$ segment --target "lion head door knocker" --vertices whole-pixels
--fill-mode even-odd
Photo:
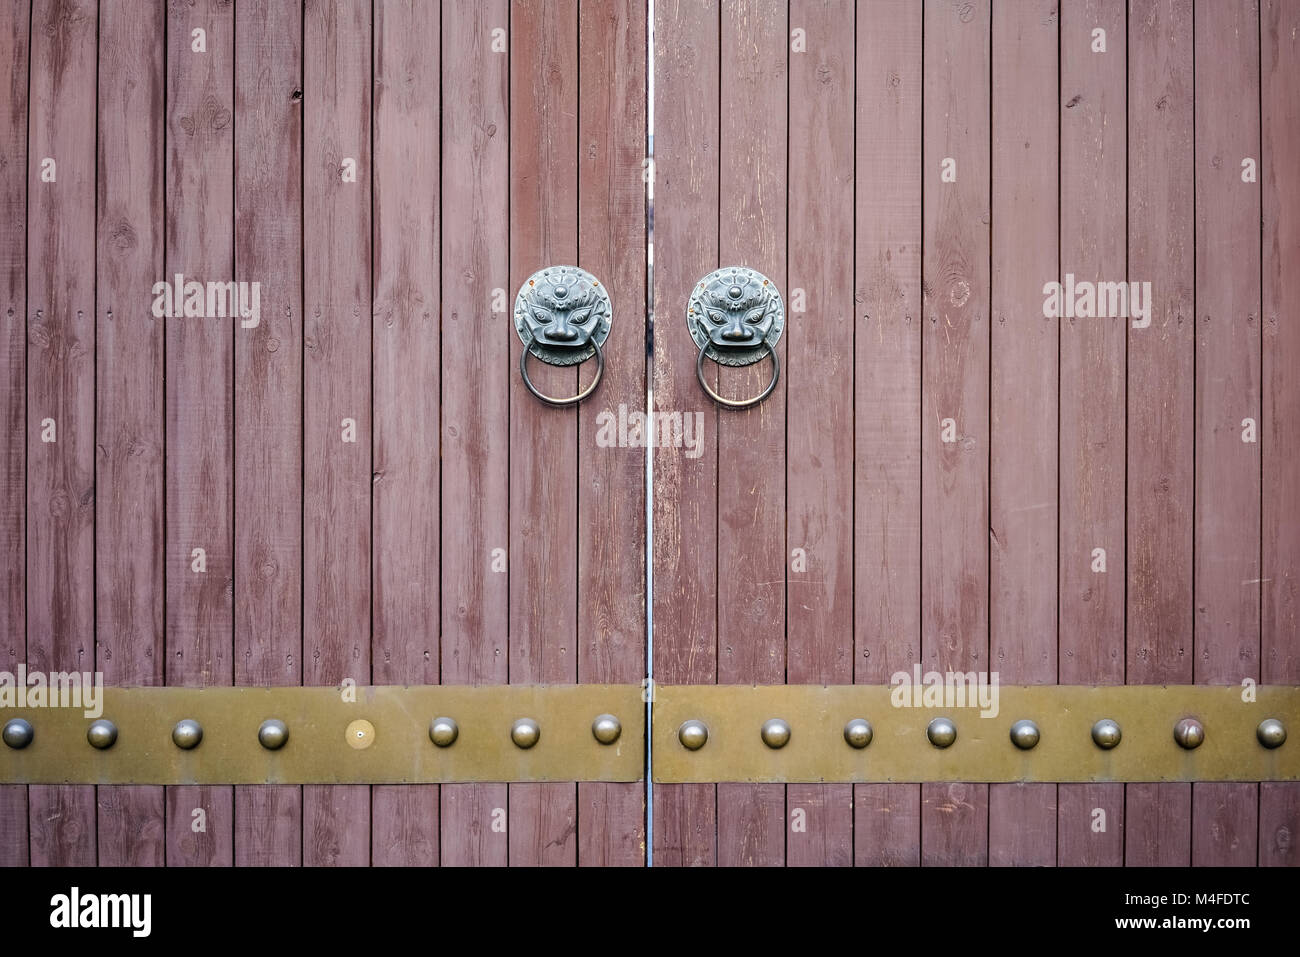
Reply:
[[[771,394],[778,380],[780,371],[776,345],[782,333],[785,319],[782,298],[774,283],[757,271],[745,267],[729,266],[710,273],[696,284],[689,299],[686,317],[688,328],[699,350],[696,366],[697,376],[703,389],[716,402],[725,408],[742,409],[755,405]],[[705,356],[722,365],[740,367],[758,362],[768,355],[772,358],[773,372],[771,380],[765,389],[754,398],[735,400],[719,396],[706,382],[703,369]]]
[[[609,333],[612,319],[612,303],[596,277],[575,266],[549,266],[535,273],[520,287],[514,307],[514,325],[524,347],[521,353],[520,370],[525,385],[536,398],[549,405],[561,407],[576,404],[592,394],[600,381],[604,366],[602,347]],[[554,366],[574,366],[594,356],[597,362],[595,375],[590,384],[576,395],[566,398],[555,398],[539,392],[530,379],[526,364],[530,354],[541,361]]]

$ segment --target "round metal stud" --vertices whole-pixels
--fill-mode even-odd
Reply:
[[[592,734],[599,743],[606,745],[611,744],[618,740],[621,734],[621,723],[616,716],[607,713],[596,716],[592,725]]]
[[[190,719],[184,719],[175,726],[172,733],[172,740],[177,747],[186,750],[193,749],[199,745],[203,736],[202,726],[197,721]]]
[[[289,738],[289,731],[285,723],[277,719],[267,719],[260,726],[258,732],[259,743],[268,750],[277,750],[283,747]]]
[[[703,722],[696,720],[689,720],[680,726],[678,733],[679,740],[683,747],[693,751],[698,750],[704,746],[708,739],[709,732],[707,727]]]
[[[103,750],[110,748],[117,741],[118,730],[113,722],[104,719],[100,719],[93,722],[90,726],[87,733],[87,739],[90,745],[96,749]]]
[[[926,733],[931,744],[938,748],[947,748],[955,742],[957,735],[955,724],[949,719],[945,717],[939,717],[934,719],[929,723]]]
[[[791,736],[791,729],[789,723],[779,718],[773,718],[766,721],[762,726],[760,734],[764,744],[773,749],[779,749],[788,744]]]
[[[9,720],[4,726],[3,731],[0,735],[7,746],[13,749],[22,749],[26,747],[32,742],[34,735],[34,729],[28,721],[20,718]]]
[[[363,750],[368,748],[375,742],[375,730],[373,724],[365,719],[357,719],[349,723],[345,731],[345,742],[355,750]]]
[[[863,749],[871,743],[873,736],[873,730],[867,720],[858,718],[850,720],[846,725],[843,732],[845,742],[855,749]]]
[[[1016,747],[1022,750],[1030,750],[1038,744],[1040,739],[1040,732],[1038,726],[1032,720],[1021,719],[1012,724],[1010,731],[1010,739]]]
[[[459,730],[457,722],[449,717],[437,717],[431,723],[429,731],[429,737],[434,744],[441,748],[450,747],[458,738]]]
[[[514,722],[511,732],[511,738],[515,745],[522,749],[529,749],[536,745],[540,738],[540,728],[538,722],[530,718],[521,718]]]
[[[1205,732],[1202,724],[1197,720],[1190,718],[1184,718],[1175,725],[1174,732],[1174,740],[1184,749],[1191,750],[1200,746],[1205,738]]]
[[[1122,736],[1120,726],[1112,719],[1101,719],[1095,723],[1091,731],[1092,738],[1097,747],[1106,750],[1112,749],[1120,743]]]
[[[1259,741],[1265,748],[1272,749],[1279,747],[1286,741],[1287,735],[1286,729],[1282,722],[1275,718],[1269,718],[1260,723],[1257,729],[1257,737]]]

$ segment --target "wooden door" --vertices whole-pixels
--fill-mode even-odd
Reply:
[[[901,671],[997,673],[1004,685],[1300,685],[1299,342],[1284,283],[1300,269],[1299,8],[1289,0],[484,0],[438,4],[416,0],[29,0],[0,8],[0,55],[11,84],[0,117],[0,671],[99,671],[110,686],[621,685],[886,685]],[[646,781],[301,784],[0,784],[0,865],[727,865],[1298,864],[1300,785],[1289,781],[658,782]],[[511,304],[529,275],[551,264],[578,265],[600,278],[615,307],[602,384],[580,407],[543,406],[523,386]],[[684,310],[698,279],[729,264],[760,270],[781,291],[787,311],[776,391],[747,412],[719,409],[700,387]],[[1048,301],[1050,284],[1137,289],[1120,316]],[[649,451],[622,426],[648,399],[681,430]],[[205,295],[187,312],[187,284],[257,284],[258,299],[214,314]],[[754,395],[772,374],[768,364],[704,370],[722,395]],[[572,394],[593,372],[533,364],[542,391]]]
[[[639,682],[644,670],[644,469],[641,449],[598,448],[594,420],[602,409],[645,405],[646,5],[632,2],[293,2],[33,0],[0,12],[0,43],[11,84],[3,116],[4,310],[3,668],[100,670],[108,684],[268,685]],[[635,864],[643,860],[643,791],[635,783],[221,787],[0,786],[0,864]],[[599,408],[549,409],[526,394],[515,371],[521,346],[509,321],[516,286],[550,263],[580,263],[605,283],[615,307]],[[260,282],[259,318],[153,317],[155,281]],[[542,388],[573,388],[573,373],[534,372]]]
[[[1288,3],[1077,0],[1032,2],[772,0],[657,1],[655,25],[655,405],[662,412],[703,411],[704,455],[655,450],[654,667],[657,681],[692,684],[886,684],[896,672],[998,672],[1004,684],[1289,684],[1297,681],[1296,562],[1294,430],[1284,425],[1298,391],[1285,370],[1295,347],[1279,282],[1298,255],[1294,164],[1285,160],[1295,107],[1282,75],[1297,54],[1294,7]],[[655,864],[1296,864],[1297,786],[1278,783],[656,784]],[[777,392],[749,411],[716,410],[697,386],[682,307],[697,278],[731,263],[758,268],[782,288],[788,316]],[[1144,319],[1045,315],[1045,283],[1149,282],[1153,307]],[[719,374],[724,396],[754,395],[771,374],[766,364]]]

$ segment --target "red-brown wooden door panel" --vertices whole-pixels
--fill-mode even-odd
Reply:
[[[1285,425],[1299,387],[1283,370],[1293,350],[1279,277],[1297,259],[1294,163],[1277,162],[1294,132],[1282,73],[1299,53],[1288,3],[1092,0],[1028,2],[722,0],[655,3],[655,409],[702,415],[701,456],[657,448],[654,489],[654,671],[660,683],[886,683],[896,671],[993,671],[1007,684],[1225,684],[1294,682],[1296,528],[1283,517],[1295,498]],[[1298,825],[1294,784],[976,784],[945,782],[920,785],[655,785],[655,863],[1059,864],[1298,863],[1285,835]],[[706,272],[728,264],[759,268],[780,286],[787,308],[780,383],[770,399],[747,411],[718,411],[694,380],[695,348],[683,323],[687,291]],[[1139,283],[1130,315],[1047,309],[1048,284]],[[726,395],[759,390],[767,365],[719,376]]]
[[[644,450],[598,445],[599,416],[645,406],[646,4],[639,2],[329,0],[196,3],[32,0],[0,12],[0,45],[11,79],[3,117],[3,468],[2,529],[4,668],[100,670],[109,684],[241,685],[637,683],[644,672]],[[641,784],[473,785],[410,786],[0,787],[0,863],[173,864],[637,864],[644,861],[644,797]],[[581,265],[599,277],[615,304],[604,381],[592,402],[568,411],[543,407],[520,386],[511,307],[518,282],[549,263]],[[253,315],[156,315],[154,285],[181,282],[259,284]],[[574,377],[548,369],[535,375],[544,389]]]

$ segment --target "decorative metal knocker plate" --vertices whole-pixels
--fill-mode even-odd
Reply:
[[[558,406],[571,405],[592,394],[603,372],[604,359],[601,348],[609,333],[612,320],[612,304],[602,284],[591,274],[575,266],[548,266],[529,277],[521,287],[516,298],[514,313],[515,328],[524,346],[520,362],[520,371],[527,388],[541,401]],[[527,361],[530,354],[541,361],[556,366],[577,365],[595,356],[598,364],[595,378],[581,393],[569,398],[553,398],[538,391],[530,380],[527,370]]]
[[[781,296],[774,283],[755,270],[739,266],[727,266],[708,274],[696,284],[689,299],[686,317],[688,328],[698,348],[697,375],[702,387],[719,404],[729,408],[747,408],[766,398],[775,387],[779,374],[779,361],[775,348],[784,328],[784,308]],[[722,365],[740,367],[758,362],[768,355],[772,358],[774,369],[771,382],[758,396],[745,400],[731,400],[716,394],[706,382],[703,373],[703,361],[706,357]]]

